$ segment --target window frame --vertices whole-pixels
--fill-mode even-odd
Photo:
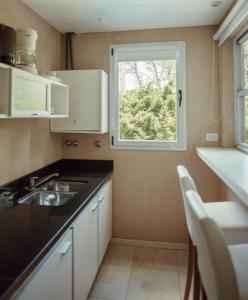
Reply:
[[[248,89],[243,88],[244,84],[244,75],[242,55],[241,49],[242,43],[248,41],[248,26],[241,31],[233,41],[234,57],[234,90],[235,96],[234,94],[235,102],[235,136],[237,148],[238,148],[248,153],[248,144],[243,142],[244,128],[245,127],[244,120],[243,99],[244,96],[248,96]]]
[[[126,44],[110,45],[109,50],[110,72],[109,88],[110,94],[110,149],[147,150],[166,150],[187,151],[187,143],[186,112],[186,78],[185,51],[185,41],[177,41],[175,42],[153,43],[131,44]],[[177,125],[177,141],[165,141],[133,140],[119,140],[119,96],[118,81],[119,77],[118,68],[118,61],[116,58],[116,54],[119,49],[133,50],[137,49],[150,51],[157,50],[167,50],[176,49],[178,54],[177,61],[176,79]],[[182,89],[182,102],[180,107],[179,105],[179,100],[178,91]],[[158,60],[162,60],[162,58],[158,58]],[[165,55],[164,59],[166,59]]]

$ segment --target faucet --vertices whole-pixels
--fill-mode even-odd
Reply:
[[[49,175],[48,175],[40,179],[38,178],[40,177],[34,176],[29,178],[29,185],[28,189],[31,190],[35,189],[38,186],[50,179],[54,177],[58,177],[59,175],[59,173],[54,173]]]
[[[29,185],[28,189],[33,190],[35,187],[35,181],[39,179],[39,177],[35,176],[31,177],[29,179]]]

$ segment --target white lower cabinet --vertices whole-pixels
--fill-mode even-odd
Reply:
[[[90,289],[98,270],[98,222],[97,197],[95,197],[89,204],[76,221],[73,226],[74,246],[74,300],[82,300],[87,299]]]
[[[32,274],[30,279],[26,285],[24,285],[20,292],[14,299],[23,300],[45,300],[43,299],[52,300],[72,300],[73,295],[72,284],[72,234],[71,229],[58,243],[38,269]]]
[[[106,251],[112,235],[112,182],[110,179],[103,187],[89,204],[85,210],[81,214],[73,225],[74,247],[74,300],[86,300],[87,298],[104,255]]]
[[[98,217],[99,223],[98,228],[99,226],[99,240],[98,238],[99,246],[99,266],[100,266],[112,236],[112,181],[108,181],[100,191],[98,194]]]
[[[23,286],[12,299],[19,300],[79,300],[86,300],[106,251],[112,235],[112,182],[110,179],[102,188],[77,218],[72,225],[72,229],[68,232],[60,239],[40,265]]]

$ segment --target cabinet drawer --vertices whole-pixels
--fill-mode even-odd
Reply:
[[[13,299],[18,300],[42,300],[46,299],[59,300],[72,300],[72,233],[71,229],[62,239],[62,241],[58,242],[45,259],[40,265],[37,270],[33,272],[26,284],[24,284],[21,290],[18,295]]]

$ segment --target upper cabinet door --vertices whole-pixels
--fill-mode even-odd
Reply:
[[[11,87],[10,91],[11,95],[10,108],[10,116],[49,115],[50,113],[50,82],[46,79],[18,69],[13,68],[10,69],[11,75]]]
[[[44,77],[30,73],[29,72],[5,65],[0,63],[0,118],[27,118],[40,117],[51,118],[64,118],[68,117],[69,103],[69,87],[61,82],[53,81]]]
[[[108,87],[107,74],[101,70],[74,70],[72,71],[58,71],[57,76],[63,80],[63,82],[69,85],[69,118],[58,120],[51,120],[51,131],[64,132],[73,132],[104,133],[108,131]]]

